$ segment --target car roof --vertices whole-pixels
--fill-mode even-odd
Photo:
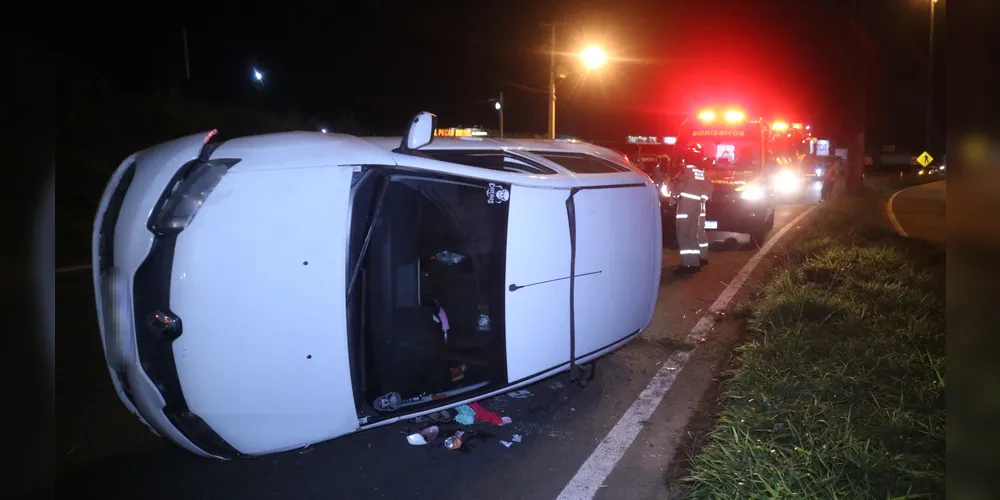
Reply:
[[[421,148],[428,150],[484,150],[517,149],[559,152],[581,152],[601,155],[605,152],[615,153],[611,149],[575,139],[516,139],[485,137],[436,137],[430,144]],[[392,149],[399,146],[402,137],[369,137],[364,139],[383,148]]]

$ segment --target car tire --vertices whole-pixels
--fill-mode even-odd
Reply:
[[[768,235],[774,226],[774,215],[772,213],[767,220],[761,230],[750,233],[751,241],[754,244],[759,247],[763,245]]]

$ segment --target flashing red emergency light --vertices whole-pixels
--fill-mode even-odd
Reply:
[[[703,111],[698,114],[698,118],[703,121],[713,121],[715,118],[715,114],[713,111],[709,110],[704,110],[706,111]]]
[[[771,127],[773,131],[783,131],[788,129],[788,124],[784,122],[774,122]]]
[[[745,115],[743,112],[735,110],[730,110],[725,113],[725,117],[726,121],[733,122],[737,122],[745,120]]]

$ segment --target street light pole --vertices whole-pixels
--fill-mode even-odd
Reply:
[[[555,139],[555,107],[556,103],[555,86],[555,68],[556,46],[556,23],[553,22],[550,27],[551,31],[550,57],[549,80],[549,119],[548,130],[550,139]]]
[[[926,92],[927,92],[926,100],[925,129],[925,151],[929,151],[931,148],[930,140],[932,132],[933,109],[932,111],[933,93],[934,48],[934,26],[935,6],[938,0],[930,0],[930,7],[929,44],[928,55],[927,80]]]
[[[185,70],[185,76],[187,81],[190,81],[190,74],[189,53],[187,32],[186,28],[182,28],[183,50]]]
[[[504,107],[503,92],[500,92],[499,97],[499,128],[500,138],[504,138]]]

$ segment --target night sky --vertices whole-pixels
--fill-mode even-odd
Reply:
[[[192,99],[297,110],[323,122],[351,112],[366,132],[398,135],[405,121],[419,110],[436,112],[442,126],[496,126],[497,118],[489,100],[504,91],[507,131],[546,132],[546,95],[524,87],[544,89],[547,81],[549,30],[542,24],[558,18],[558,49],[567,70],[580,69],[571,55],[589,43],[602,45],[613,59],[607,67],[584,75],[581,70],[559,85],[557,132],[593,140],[618,140],[629,134],[668,135],[696,104],[717,101],[745,103],[753,115],[811,123],[818,136],[844,137],[849,80],[856,74],[859,58],[847,51],[851,0],[635,1],[580,2],[576,1],[416,2],[369,0],[352,4],[328,1],[325,6],[292,7],[290,2],[229,3],[225,9],[202,6],[189,24],[173,26],[66,24],[54,27],[68,57],[95,69],[126,92],[178,89]],[[922,145],[929,0],[858,0],[868,10],[869,56],[873,62],[869,83],[869,150],[873,141]],[[943,124],[944,13],[946,0],[937,4],[938,113]],[[187,27],[192,79],[185,83],[181,28]],[[250,78],[253,66],[265,73],[265,88],[255,88]]]

